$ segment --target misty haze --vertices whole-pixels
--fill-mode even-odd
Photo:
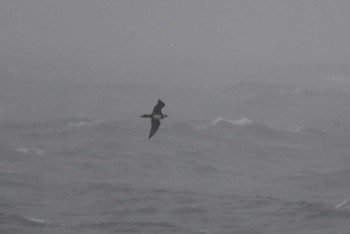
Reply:
[[[0,233],[9,234],[79,234],[111,233],[242,234],[304,234],[349,234],[350,198],[350,39],[349,21],[350,1],[332,0],[279,1],[275,0],[258,1],[194,0],[181,1],[159,0],[130,1],[88,0],[0,0]],[[150,114],[158,99],[165,103],[162,112],[168,115],[150,140],[151,120],[139,118],[144,113]]]

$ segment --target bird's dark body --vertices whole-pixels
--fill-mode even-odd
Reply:
[[[158,102],[154,108],[152,114],[144,114],[141,116],[139,117],[146,118],[151,118],[151,123],[152,125],[148,139],[150,139],[155,133],[158,129],[160,125],[160,120],[165,118],[168,117],[167,115],[162,113],[162,108],[166,105],[159,99],[158,98]]]

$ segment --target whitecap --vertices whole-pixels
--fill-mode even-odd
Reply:
[[[211,126],[216,126],[218,123],[223,122],[229,123],[234,125],[245,126],[251,125],[255,123],[251,120],[246,118],[242,118],[237,120],[233,120],[227,119],[221,117],[217,117],[208,124],[203,126],[197,126],[196,129],[206,129]]]
[[[50,224],[50,222],[46,220],[40,218],[32,217],[26,217],[27,220],[34,223],[41,225]]]
[[[302,127],[298,126],[294,126],[296,127],[293,127],[285,130],[292,133],[300,133],[302,131]]]
[[[53,223],[49,221],[41,218],[30,216],[18,216],[18,221],[23,222],[23,223],[28,225],[40,227],[51,226],[52,224]]]
[[[46,155],[45,154],[46,151],[43,149],[33,148],[19,147],[14,150],[22,154],[34,154],[40,156]]]
[[[79,127],[82,126],[91,126],[95,125],[99,123],[98,121],[90,122],[80,121],[82,122],[70,123],[69,122],[69,126]]]
[[[28,149],[30,148],[23,148],[19,147],[21,148],[16,148],[15,150],[20,153],[24,154],[28,154],[30,150]]]
[[[232,121],[232,123],[236,125],[245,126],[254,124],[255,123],[251,120],[246,118],[241,118],[243,119],[239,119],[235,121]]]
[[[348,198],[335,206],[334,209],[339,209],[345,207],[350,201],[350,197]]]
[[[245,126],[250,125],[254,123],[252,120],[245,118],[240,119],[236,120],[232,120],[221,118],[223,117],[219,117],[215,119],[214,119],[211,124],[208,125],[213,126],[217,125],[220,122],[225,122],[230,123],[236,125]]]

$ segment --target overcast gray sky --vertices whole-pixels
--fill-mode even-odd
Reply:
[[[2,61],[6,62],[6,58],[13,57],[35,63],[50,64],[50,61],[77,60],[85,61],[91,70],[104,70],[110,68],[109,72],[102,72],[96,79],[104,80],[119,79],[112,73],[119,74],[119,78],[131,73],[128,79],[140,80],[148,71],[149,80],[167,79],[160,76],[177,69],[173,64],[208,64],[223,61],[232,63],[263,64],[273,67],[283,66],[290,67],[301,65],[324,63],[350,63],[350,32],[349,28],[350,18],[350,1],[346,0],[191,0],[174,1],[170,0],[15,0],[0,0],[0,46]],[[196,77],[188,77],[183,79],[196,79]]]

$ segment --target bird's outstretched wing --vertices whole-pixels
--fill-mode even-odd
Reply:
[[[152,114],[161,114],[161,111],[164,106],[165,106],[164,102],[163,102],[159,99],[158,98],[158,102],[154,108]]]
[[[149,139],[155,134],[155,133],[158,129],[160,125],[160,121],[158,120],[152,119],[151,122],[151,126],[152,124],[149,136],[148,140]]]

